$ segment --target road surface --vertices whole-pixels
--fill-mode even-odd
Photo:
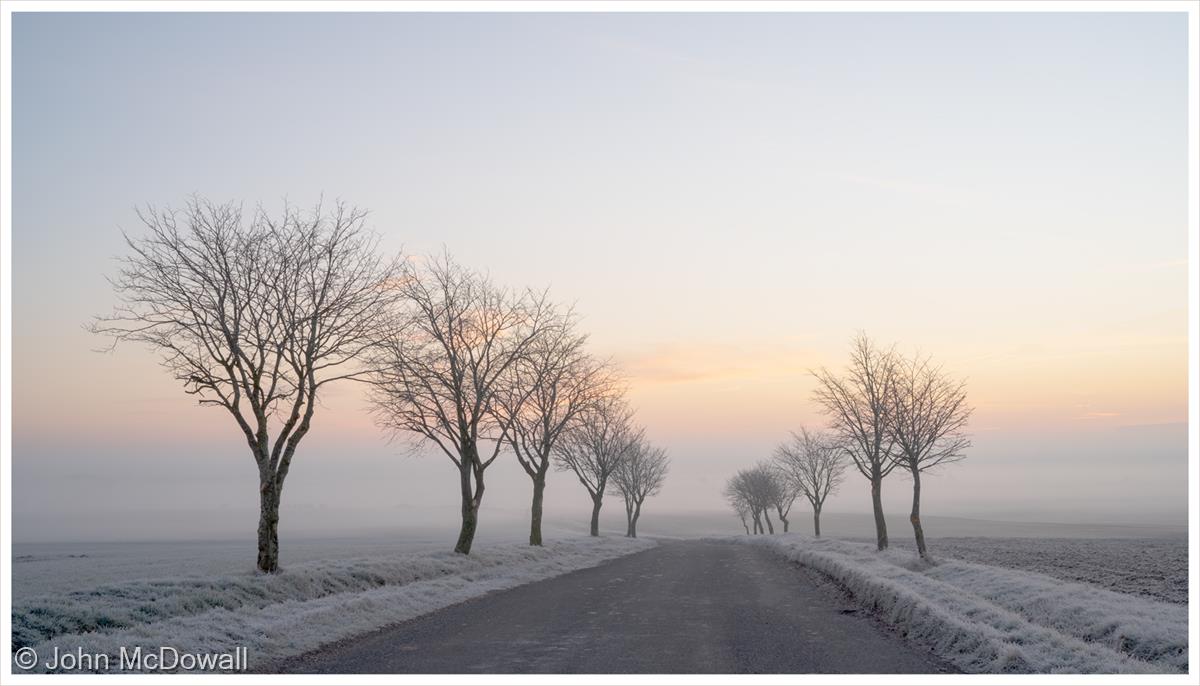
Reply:
[[[275,666],[279,671],[299,673],[925,673],[954,671],[946,663],[888,631],[879,621],[859,611],[835,584],[758,546],[706,541],[674,541],[594,567],[471,600],[373,633],[341,641]]]

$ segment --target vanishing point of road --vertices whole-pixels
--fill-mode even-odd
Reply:
[[[335,643],[277,665],[281,671],[300,673],[930,673],[954,671],[949,665],[893,633],[855,606],[837,586],[817,573],[789,562],[760,546],[708,541],[667,541],[654,548],[554,578],[483,596],[375,632]]]

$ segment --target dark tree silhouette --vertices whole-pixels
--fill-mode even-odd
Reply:
[[[525,357],[543,334],[558,325],[544,296],[530,292],[516,294],[496,286],[485,276],[461,267],[447,255],[429,259],[392,284],[402,303],[395,328],[375,359],[372,398],[381,424],[395,431],[408,432],[437,446],[457,469],[461,502],[461,527],[454,551],[468,555],[472,546],[485,487],[485,472],[500,454],[506,427],[494,409],[512,366]]]
[[[627,519],[627,537],[637,538],[637,526],[645,498],[658,494],[665,481],[670,461],[664,449],[650,446],[643,439],[620,464],[611,477],[615,491],[623,497]]]
[[[574,316],[569,312],[559,316],[528,347],[524,355],[513,364],[498,393],[495,409],[507,443],[533,484],[529,545],[542,545],[542,522],[544,491],[555,448],[563,434],[578,424],[584,411],[596,409],[611,389],[613,381],[606,366],[587,355],[584,349],[586,337],[577,333]]]
[[[959,461],[965,457],[964,451],[971,445],[969,438],[963,433],[972,411],[966,400],[965,382],[953,380],[931,363],[930,358],[919,356],[898,362],[887,415],[887,428],[896,447],[895,462],[910,473],[913,483],[913,497],[910,518],[919,554],[923,559],[929,557],[920,516],[921,474],[937,467]]]
[[[217,204],[195,197],[180,212],[149,209],[138,214],[148,232],[143,238],[125,237],[130,251],[112,284],[121,301],[110,316],[96,317],[89,329],[119,342],[144,343],[162,354],[162,363],[200,404],[223,407],[235,421],[253,456],[259,480],[258,570],[275,573],[279,566],[278,522],[282,490],[298,446],[310,430],[320,389],[333,381],[362,379],[371,369],[360,362],[383,336],[395,294],[386,286],[400,273],[400,261],[377,255],[378,237],[364,227],[366,212],[338,203],[328,210],[318,205],[308,214],[288,205],[277,217],[257,208],[247,221],[237,203]]]
[[[895,441],[887,426],[888,409],[894,395],[896,368],[895,354],[891,349],[881,350],[863,333],[853,341],[850,364],[842,375],[835,374],[824,368],[812,372],[817,382],[814,398],[829,418],[831,431],[860,474],[869,481],[877,538],[877,546],[881,551],[889,546],[881,496],[883,479],[895,468],[894,453]]]
[[[641,433],[632,426],[632,411],[614,389],[596,405],[581,414],[580,421],[562,436],[554,450],[558,469],[572,471],[587,491],[593,505],[590,522],[590,535],[599,536],[599,515],[610,478],[641,440]]]
[[[812,506],[813,514],[814,535],[820,537],[820,515],[826,498],[837,489],[843,478],[846,465],[843,450],[833,442],[830,437],[820,432],[810,432],[802,427],[799,433],[793,433],[791,440],[780,445],[776,450],[774,457],[775,464],[790,489],[805,496]]]

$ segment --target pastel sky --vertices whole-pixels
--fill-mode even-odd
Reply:
[[[721,510],[720,487],[731,472],[766,456],[791,428],[820,425],[807,369],[840,365],[857,330],[909,353],[921,349],[967,380],[975,407],[970,458],[926,484],[926,513],[1000,519],[1184,524],[1187,505],[1187,40],[1184,14],[521,14],[122,14],[15,14],[13,25],[14,536],[19,540],[166,536],[151,523],[183,518],[196,536],[225,533],[206,526],[207,511],[255,511],[255,470],[233,424],[217,410],[197,408],[140,347],[102,354],[82,325],[115,302],[105,279],[122,250],[120,229],[138,232],[137,204],[180,205],[190,193],[274,206],[335,196],[367,208],[388,249],[423,255],[443,248],[508,285],[546,287],[582,312],[594,352],[617,359],[630,376],[639,419],[675,460],[668,486],[647,511]],[[360,389],[343,385],[329,395],[284,491],[284,512],[314,511],[354,526],[455,508],[455,476],[444,458],[406,456],[365,415]],[[499,463],[484,508],[519,513],[527,506],[529,483],[514,463]],[[583,512],[585,494],[572,479],[557,474],[548,494],[549,517]],[[866,483],[851,478],[828,510],[868,512]],[[908,483],[894,478],[884,490],[888,511],[905,512]]]

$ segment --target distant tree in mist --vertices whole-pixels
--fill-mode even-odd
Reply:
[[[775,507],[776,513],[783,525],[784,534],[790,531],[789,514],[800,493],[798,489],[776,465],[767,466],[772,483],[772,503]]]
[[[329,382],[360,379],[371,370],[361,360],[383,337],[395,295],[387,286],[401,271],[400,260],[377,255],[378,237],[363,226],[367,212],[338,203],[329,208],[318,205],[308,214],[288,205],[274,217],[259,207],[247,219],[238,203],[217,204],[195,197],[180,211],[148,209],[138,214],[148,233],[142,238],[124,236],[130,250],[112,284],[121,302],[110,315],[95,318],[89,329],[114,341],[146,344],[161,353],[163,364],[200,404],[224,407],[237,425],[257,466],[260,505],[257,568],[268,573],[279,569],[278,523],[282,489],[298,446],[310,430],[320,390]]]
[[[735,474],[727,480],[723,493],[727,502],[739,518],[747,534],[757,534],[759,530],[758,522],[754,519],[756,515],[744,490],[740,487],[739,474]]]
[[[627,537],[637,538],[637,526],[644,501],[659,492],[666,479],[670,461],[664,449],[651,446],[643,439],[638,442],[621,462],[611,476],[615,492],[623,497],[627,519]]]
[[[606,366],[588,355],[584,348],[586,336],[578,333],[573,313],[554,314],[542,333],[531,341],[523,355],[514,361],[500,385],[493,407],[506,441],[533,484],[529,545],[542,545],[542,523],[544,491],[555,448],[561,437],[580,421],[584,412],[598,409],[607,394],[612,392],[613,378]]]
[[[746,533],[751,534],[750,524],[748,518],[750,515],[750,507],[740,492],[733,488],[732,480],[727,484],[723,493],[728,503],[738,517]]]
[[[792,434],[791,440],[778,446],[774,455],[774,464],[792,491],[802,494],[810,502],[813,512],[814,535],[820,537],[820,516],[826,498],[837,490],[843,478],[846,464],[844,451],[824,432],[810,432],[802,427],[800,432]]]
[[[784,493],[784,486],[778,472],[766,463],[759,463],[753,468],[741,470],[730,479],[725,488],[725,496],[738,514],[744,519],[744,513],[749,513],[753,526],[753,533],[775,533],[773,524],[770,518],[770,510],[784,511],[781,502],[787,497]]]
[[[910,517],[919,554],[923,559],[929,557],[920,516],[921,473],[961,460],[971,443],[964,431],[972,411],[966,400],[965,382],[952,379],[931,363],[930,357],[918,356],[911,359],[901,360],[896,363],[886,417],[887,430],[896,450],[893,462],[909,472],[913,481],[913,497]]]
[[[881,350],[863,333],[853,340],[850,363],[843,373],[838,374],[823,368],[812,372],[817,382],[814,399],[828,417],[830,430],[857,470],[869,482],[877,537],[877,546],[881,551],[889,546],[881,495],[883,479],[899,464],[894,460],[895,440],[888,426],[888,413],[895,396],[897,360],[893,349]]]
[[[486,276],[460,266],[446,254],[423,262],[389,284],[398,297],[399,307],[393,330],[375,356],[372,398],[380,423],[389,429],[411,433],[437,446],[457,469],[461,504],[461,527],[454,551],[470,554],[485,488],[485,473],[500,454],[511,417],[495,412],[513,367],[527,357],[546,333],[564,325],[541,293],[511,291],[494,285]]]
[[[581,414],[580,420],[564,434],[554,447],[557,469],[573,472],[588,493],[593,505],[589,531],[592,536],[599,536],[599,517],[609,480],[642,439],[641,432],[633,426],[632,412],[619,393],[613,390],[598,403]]]

